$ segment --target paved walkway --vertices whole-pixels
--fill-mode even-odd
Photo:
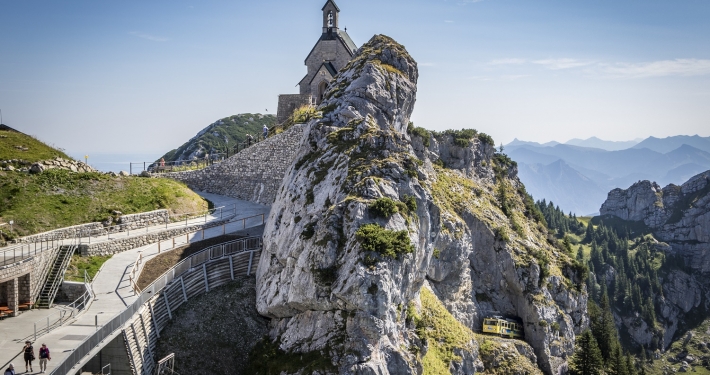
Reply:
[[[129,284],[127,274],[140,254],[143,254],[144,263],[158,252],[158,246],[153,244],[116,254],[106,261],[92,283],[92,288],[96,297],[89,307],[73,321],[38,338],[38,342],[34,344],[35,351],[45,342],[50,349],[53,360],[48,363],[48,373],[79,344],[88,336],[92,334],[99,328],[124,310],[126,306],[133,302],[136,298]],[[56,309],[28,311],[15,318],[8,318],[0,322],[0,365],[12,360],[17,370],[24,371],[24,362],[20,356],[12,359],[22,347],[24,341],[34,334],[34,322],[47,316],[46,312]],[[218,195],[196,192],[214,203],[215,207],[232,204],[237,204],[237,214],[236,219],[260,214],[268,215],[270,207]],[[227,225],[227,232],[239,229],[243,226],[250,227],[261,223],[261,218],[244,222],[238,221]],[[205,239],[222,235],[222,226],[205,230]],[[191,235],[190,241],[201,240],[202,234]],[[35,361],[34,370],[38,372],[39,365]],[[163,245],[167,246],[173,241],[163,241]]]

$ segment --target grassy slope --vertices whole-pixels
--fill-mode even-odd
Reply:
[[[67,159],[72,159],[61,151],[53,148],[30,136],[19,132],[4,130],[0,130],[0,160],[5,160],[20,159],[32,162],[43,160],[51,159],[58,156]],[[22,146],[29,149],[25,151],[16,148],[15,146]]]
[[[84,281],[84,270],[92,280],[95,277],[101,267],[112,255],[104,256],[93,256],[83,257],[77,254],[73,255],[64,277],[65,280],[76,281]]]
[[[227,117],[220,120],[223,124],[215,126],[191,142],[187,142],[178,148],[166,153],[163,157],[167,161],[174,161],[187,149],[194,145],[202,145],[202,147],[212,153],[219,152],[224,152],[228,146],[231,154],[232,148],[238,143],[244,142],[247,132],[255,137],[261,134],[263,125],[266,124],[269,128],[275,125],[277,118],[273,115],[269,115],[251,114],[247,113]],[[225,136],[229,140],[225,143]],[[215,136],[216,132],[220,136]]]
[[[0,221],[15,220],[14,232],[10,233],[10,238],[22,236],[77,224],[103,220],[110,216],[113,209],[126,214],[142,212],[164,208],[169,209],[174,213],[182,213],[199,211],[207,208],[207,202],[190,190],[183,184],[172,180],[131,177],[112,177],[98,173],[75,173],[59,170],[49,170],[37,175],[32,175],[14,172],[0,172]]]
[[[694,357],[695,361],[691,363],[692,369],[689,373],[696,374],[710,374],[710,366],[706,367],[702,365],[702,358],[707,358],[710,351],[706,346],[700,343],[710,343],[710,319],[707,319],[696,328],[691,330],[693,337],[686,342],[687,334],[680,339],[672,343],[669,349],[664,353],[660,354],[660,359],[648,360],[645,366],[648,374],[653,375],[660,375],[666,373],[674,373],[678,371],[682,365],[678,362],[671,359],[676,358],[681,353],[686,352]]]

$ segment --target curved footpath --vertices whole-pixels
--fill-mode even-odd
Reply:
[[[137,299],[130,286],[127,275],[141,252],[145,258],[157,255],[157,246],[152,244],[115,254],[106,262],[94,279],[91,285],[95,295],[93,302],[73,321],[38,338],[34,346],[36,352],[42,343],[46,343],[52,354],[52,359],[48,364],[48,372],[52,371],[58,363],[70,353],[90,335],[114,317],[124,311],[129,304]],[[34,323],[55,312],[56,308],[47,310],[34,310],[25,312],[19,316],[0,321],[0,364],[12,361],[18,373],[24,372],[24,362],[21,356],[17,356],[25,340],[32,340],[34,333]],[[262,214],[268,216],[270,207],[219,195],[197,192],[200,195],[213,202],[215,207],[236,204],[237,219]],[[204,230],[205,239],[222,235],[222,226]],[[239,220],[230,231],[241,229],[242,224]],[[39,373],[39,361],[34,361],[34,373]],[[245,227],[254,226],[255,223],[246,222]],[[202,240],[201,235],[197,235],[197,240]],[[157,230],[160,226],[148,230]],[[189,241],[194,240],[194,233]],[[261,224],[260,217],[257,224]]]

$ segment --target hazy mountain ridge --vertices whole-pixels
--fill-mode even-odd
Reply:
[[[667,137],[662,139],[650,137],[628,148],[620,150],[608,150],[569,144],[577,140],[571,140],[564,144],[549,142],[544,144],[515,140],[504,147],[507,154],[519,164],[521,179],[536,199],[552,200],[567,212],[571,211],[581,215],[596,213],[606,197],[606,192],[619,187],[628,186],[639,180],[652,180],[664,185],[672,183],[680,184],[693,176],[710,168],[710,137],[701,137],[696,135]],[[563,168],[556,164],[559,160],[565,163]],[[594,137],[584,141],[598,142]],[[556,177],[551,179],[551,172]]]

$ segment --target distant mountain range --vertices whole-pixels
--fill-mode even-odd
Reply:
[[[697,174],[710,169],[710,137],[701,137],[696,135],[661,138],[650,137],[646,139],[623,142],[605,141],[595,137],[584,140],[574,139],[563,144],[556,142],[540,143],[515,140],[505,146],[505,152],[519,164],[519,176],[535,199],[551,200],[566,212],[571,211],[579,215],[596,214],[606,198],[609,191],[618,187],[626,187],[640,180],[652,180],[663,186],[670,183],[680,184]]]

